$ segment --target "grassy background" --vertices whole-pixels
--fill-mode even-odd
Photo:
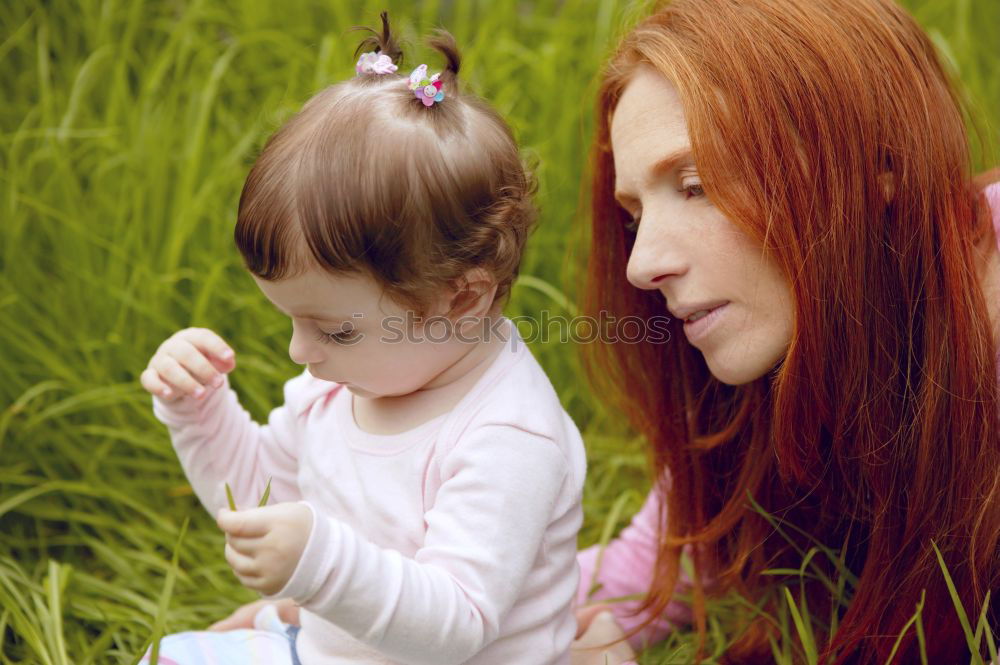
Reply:
[[[580,204],[597,68],[616,36],[640,15],[646,2],[579,0],[430,2],[123,0],[16,0],[0,4],[0,615],[0,663],[134,663],[155,635],[204,627],[257,595],[239,585],[222,557],[222,537],[193,495],[138,377],[159,342],[181,327],[202,326],[215,330],[237,349],[239,367],[231,382],[258,422],[281,400],[281,384],[300,370],[286,355],[290,323],[268,305],[240,264],[231,236],[239,188],[263,139],[320,87],[353,74],[357,24],[373,25],[385,7],[409,45],[406,66],[436,61],[418,38],[435,26],[447,27],[463,46],[465,84],[494,103],[515,127],[528,155],[537,162],[543,222],[531,242],[507,315],[571,315],[577,291],[586,219]],[[639,507],[648,485],[641,446],[586,388],[573,346],[554,343],[532,347],[586,436],[590,463],[581,546],[612,534]],[[1000,106],[1000,4],[992,0],[909,0],[908,5],[956,67],[981,120],[995,116]],[[691,640],[681,633],[672,642],[644,655],[646,663],[685,662]],[[984,145],[997,145],[998,127],[985,125]],[[977,167],[996,161],[976,147]]]

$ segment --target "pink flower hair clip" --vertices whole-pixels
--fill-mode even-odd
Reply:
[[[409,77],[409,87],[414,93],[417,99],[421,100],[424,105],[428,107],[432,106],[436,102],[440,102],[444,99],[445,95],[442,89],[442,81],[439,80],[441,73],[437,73],[432,76],[428,77],[426,64],[422,64],[413,70]]]
[[[356,64],[356,75],[375,73],[373,74],[388,74],[396,72],[398,68],[387,55],[376,52],[367,52],[362,54]]]

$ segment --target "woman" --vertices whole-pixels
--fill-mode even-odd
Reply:
[[[679,0],[654,13],[626,36],[606,70],[599,94],[593,189],[593,229],[586,310],[620,316],[673,314],[671,343],[589,347],[591,378],[603,394],[620,396],[621,406],[650,443],[657,486],[631,527],[604,552],[596,599],[647,592],[644,602],[618,606],[614,612],[637,645],[688,618],[705,634],[705,598],[736,590],[775,617],[783,598],[774,594],[764,569],[798,569],[815,543],[844,552],[846,568],[857,576],[850,603],[835,609],[829,588],[814,580],[804,585],[811,616],[838,616],[836,632],[819,642],[821,662],[884,663],[920,602],[928,663],[968,661],[966,641],[932,545],[936,543],[974,625],[987,592],[1000,587],[1000,452],[996,341],[1000,304],[1000,257],[986,197],[970,180],[966,130],[953,88],[928,39],[911,17],[890,0],[750,1]],[[772,662],[773,620],[756,616],[726,652],[730,662]],[[671,599],[680,580],[679,556],[686,545],[695,553],[691,608]],[[894,663],[919,662],[917,631],[911,626],[900,642]],[[581,553],[584,584],[590,584],[596,550]],[[811,560],[835,580],[835,563],[821,554]],[[992,187],[993,217],[1000,226],[1000,186]],[[1000,617],[993,602],[991,627]]]
[[[837,631],[819,637],[820,663],[885,663],[902,633],[893,663],[920,662],[917,630],[909,621],[919,607],[928,663],[968,661],[968,648],[932,544],[937,547],[973,624],[987,594],[1000,588],[1000,427],[996,339],[1000,322],[1000,254],[992,221],[1000,226],[1000,185],[984,188],[998,173],[973,183],[965,128],[955,92],[929,41],[911,17],[890,0],[679,0],[657,10],[626,36],[606,68],[599,96],[592,197],[593,227],[585,312],[652,317],[672,313],[670,342],[586,346],[590,379],[602,394],[618,396],[619,405],[650,443],[654,490],[634,521],[604,552],[598,569],[596,547],[581,552],[580,603],[581,633],[606,599],[644,593],[645,600],[615,604],[611,611],[633,646],[660,639],[676,624],[691,622],[704,636],[706,599],[737,592],[761,607],[763,615],[749,615],[725,656],[732,663],[772,662],[769,640],[782,602],[765,569],[799,569],[806,552],[817,543],[843,554],[844,573],[835,557],[812,556],[802,589],[813,617],[837,617]],[[851,579],[849,602],[841,604],[820,579]],[[693,578],[681,576],[681,550],[692,553]],[[231,628],[248,615],[249,605],[221,625]],[[674,596],[690,589],[691,604]],[[993,602],[990,626],[1000,622]]]

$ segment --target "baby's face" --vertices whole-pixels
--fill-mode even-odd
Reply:
[[[316,270],[311,270],[304,275],[275,282],[252,277],[268,299],[293,322],[288,354],[295,363],[307,366],[309,373],[317,378],[344,384],[351,392],[363,397],[377,397],[408,394],[422,387],[469,351],[469,345],[455,338],[440,319],[430,325],[415,322],[416,314],[387,297],[370,277],[363,275],[335,276]]]

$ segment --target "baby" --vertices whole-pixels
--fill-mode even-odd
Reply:
[[[198,497],[226,533],[225,557],[241,583],[271,600],[298,605],[301,628],[282,623],[270,603],[251,629],[182,632],[162,639],[161,662],[251,662],[325,664],[387,663],[566,664],[576,628],[572,605],[579,578],[575,552],[586,458],[580,435],[512,321],[501,314],[536,215],[531,199],[533,185],[508,126],[485,102],[458,89],[459,54],[451,35],[441,31],[430,42],[448,63],[441,74],[429,75],[424,64],[405,77],[396,73],[400,54],[383,13],[383,26],[363,43],[355,77],[322,90],[270,138],[248,176],[240,200],[234,240],[251,275],[267,299],[292,320],[289,356],[305,370],[284,384],[284,404],[271,411],[266,425],[254,423],[227,382],[236,354],[219,335],[199,327],[178,331],[161,345],[140,378]],[[226,483],[240,511],[227,510]],[[269,503],[255,507],[270,480]]]

